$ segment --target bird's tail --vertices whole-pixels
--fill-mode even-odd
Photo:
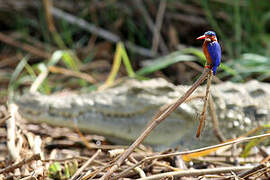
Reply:
[[[216,71],[218,66],[213,66],[212,71],[213,71],[213,75],[216,75]]]

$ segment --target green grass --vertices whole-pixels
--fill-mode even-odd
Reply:
[[[270,4],[268,0],[245,0],[225,1],[204,0],[200,1],[185,1],[181,2],[191,5],[200,6],[203,10],[206,18],[212,30],[216,31],[223,50],[222,64],[217,75],[220,78],[237,82],[241,82],[251,78],[255,78],[259,80],[265,80],[270,78],[270,35],[269,31],[270,25]],[[9,90],[14,91],[21,83],[28,82],[34,82],[48,66],[56,64],[60,59],[66,68],[76,71],[85,63],[89,62],[95,59],[96,52],[94,50],[81,60],[76,56],[77,50],[86,46],[90,38],[91,34],[87,33],[76,26],[71,25],[66,21],[55,19],[55,26],[58,33],[54,34],[50,33],[47,27],[44,11],[42,7],[33,18],[33,14],[29,13],[29,17],[21,14],[15,15],[11,18],[15,23],[10,24],[10,28],[15,32],[19,32],[23,36],[30,37],[44,43],[47,49],[54,49],[54,52],[51,58],[37,64],[28,64],[26,55],[15,69],[9,85]],[[87,6],[78,12],[73,14],[110,31],[116,31],[121,38],[133,42],[142,47],[151,48],[151,36],[150,31],[143,18],[134,13],[135,6],[123,10],[110,1],[105,1],[103,11],[96,11],[94,15]],[[201,49],[196,48],[189,48],[149,60],[142,61],[143,67],[134,71],[132,66],[139,57],[127,51],[122,44],[119,52],[115,51],[123,61],[128,76],[133,77],[144,77],[156,71],[159,71],[178,62],[185,61],[192,61],[199,62],[203,67],[205,59]],[[46,77],[37,90],[46,93],[52,91],[51,83]],[[166,21],[161,32],[167,42],[169,38],[167,37],[168,33],[164,30],[168,23],[175,23]],[[115,29],[114,24],[119,18],[123,21],[119,29]],[[79,87],[84,87],[87,85],[83,80],[78,80]],[[179,36],[180,42],[186,42],[183,37],[179,29]],[[174,10],[172,6],[166,10],[178,13],[177,7]],[[154,0],[145,4],[148,9],[150,4],[156,4]],[[95,44],[105,40],[97,38]],[[111,78],[115,79],[119,68]],[[87,1],[86,4],[91,5],[91,1]],[[94,22],[95,15],[98,22]],[[124,1],[119,3],[126,5]],[[55,48],[66,50],[55,50]],[[175,2],[171,0],[167,3]],[[23,37],[20,40],[24,41]]]
[[[267,25],[269,29],[269,23],[270,17],[269,13],[270,5],[269,1],[265,0],[258,1],[254,0],[239,1],[241,0],[229,1],[233,3],[232,4],[224,2],[218,2],[206,0],[201,0],[201,6],[204,10],[207,18],[213,30],[215,30],[220,39],[224,45],[225,51],[231,59],[240,57],[244,53],[255,53],[263,55],[270,55],[265,50],[265,44],[264,42],[265,36],[270,36],[267,32]],[[227,19],[226,20],[219,18],[217,18],[217,14],[221,12],[225,14]],[[269,43],[266,47],[269,48]]]
[[[269,1],[265,0],[258,1],[254,0],[250,0],[242,1],[238,0],[227,2],[222,2],[206,0],[201,0],[201,6],[204,10],[207,18],[213,30],[216,31],[222,46],[224,54],[223,57],[223,65],[226,65],[232,69],[237,73],[237,76],[233,76],[231,80],[234,81],[242,81],[249,77],[258,78],[259,80],[263,80],[269,78],[269,64],[267,61],[263,63],[261,61],[262,58],[269,60],[268,56],[270,56],[270,35],[268,31],[270,23],[270,5]],[[224,13],[227,19],[218,18],[218,14]],[[224,72],[221,77],[227,76]],[[230,71],[225,70],[227,74]]]

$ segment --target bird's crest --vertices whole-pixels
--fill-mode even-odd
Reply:
[[[205,35],[212,36],[216,36],[216,33],[213,31],[208,31],[203,34]]]

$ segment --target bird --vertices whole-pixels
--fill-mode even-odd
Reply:
[[[203,50],[205,56],[207,61],[205,67],[206,68],[212,69],[213,73],[213,75],[216,75],[216,71],[221,61],[221,48],[217,40],[217,37],[215,32],[213,31],[207,31],[201,36],[197,38],[197,40],[204,39],[204,42],[202,46]]]

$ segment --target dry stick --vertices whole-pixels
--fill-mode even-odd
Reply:
[[[220,142],[222,142],[226,141],[226,139],[222,133],[219,127],[219,122],[217,117],[215,108],[213,100],[211,93],[210,92],[209,99],[209,110],[213,126],[213,131],[216,136]]]
[[[25,159],[19,162],[5,168],[0,170],[0,174],[5,173],[11,172],[12,171],[24,165],[29,163],[34,160],[39,160],[41,159],[40,154],[34,154],[34,155],[27,159]]]
[[[32,84],[29,91],[32,93],[35,93],[38,89],[44,80],[45,80],[49,73],[48,68],[46,67],[47,68],[42,71],[41,72]]]
[[[157,52],[158,48],[158,46],[161,34],[160,36],[160,30],[162,26],[163,19],[166,8],[167,2],[167,0],[164,0],[160,1],[160,2],[156,18],[156,23],[154,27],[154,33],[152,43],[152,50],[155,54]]]
[[[73,127],[76,132],[80,137],[80,138],[86,147],[91,150],[92,149],[101,149],[105,150],[118,149],[127,149],[128,147],[129,146],[119,145],[97,145],[93,143],[89,143],[87,139],[85,137],[81,132],[77,125],[74,123],[73,122]]]
[[[10,37],[0,32],[0,41],[1,41],[12,46],[22,49],[25,51],[29,52],[30,53],[39,56],[37,57],[42,57],[47,59],[48,58],[50,57],[50,54],[42,50],[30,45],[17,41]]]
[[[8,66],[12,66],[16,64],[17,64],[18,60],[19,62],[19,57],[18,59],[17,55],[13,55],[6,57],[2,59],[1,58],[0,64],[0,68],[2,68]]]
[[[210,89],[212,77],[212,71],[210,71],[210,73],[208,75],[207,82],[206,93],[204,101],[204,104],[202,112],[200,116],[200,120],[198,128],[196,135],[197,138],[199,138],[202,130],[204,126],[206,117],[206,113],[208,102],[208,100]]]
[[[138,180],[150,180],[161,179],[167,177],[173,177],[190,176],[198,176],[210,174],[215,174],[226,173],[235,172],[239,171],[248,170],[254,167],[254,166],[236,166],[231,167],[223,167],[208,169],[195,169],[182,171],[170,172],[153,175],[145,178],[141,178]]]
[[[96,175],[105,169],[109,168],[111,165],[109,164],[107,165],[106,165],[99,169],[97,169],[92,172],[88,171],[80,180],[89,180],[93,179]]]
[[[268,169],[270,168],[268,167],[263,164],[260,164],[256,166],[251,169],[248,170],[244,172],[237,175],[237,177],[241,179],[241,180],[244,179],[250,179],[249,177],[254,175],[256,174],[257,176],[252,178],[255,179],[256,179],[261,175],[267,172],[267,168]],[[218,178],[218,180],[227,180],[232,178],[232,176],[226,176],[228,177]],[[259,176],[258,175],[258,173],[262,173]]]
[[[92,77],[91,75],[84,73],[76,71],[70,70],[68,69],[55,66],[50,66],[49,69],[51,72],[56,73],[60,73],[68,76],[72,76],[83,79],[93,84],[97,83],[97,80]]]
[[[189,154],[196,153],[212,149],[222,147],[233,144],[237,143],[244,142],[255,139],[259,138],[268,137],[270,136],[270,133],[266,133],[268,134],[264,134],[250,137],[239,138],[235,140],[228,142],[223,143],[211,146],[201,148],[187,151],[171,153],[170,154],[158,155],[150,156],[143,159],[132,167],[128,168],[124,171],[122,172],[118,175],[116,177],[112,178],[112,180],[117,179],[126,175],[128,172],[129,171],[142,164],[147,161],[155,159],[166,158],[176,156]]]
[[[209,93],[208,104],[209,102],[209,109],[213,126],[213,129],[214,133],[220,142],[222,142],[226,141],[226,139],[219,128],[219,123],[217,118],[216,111],[214,105],[214,104],[211,93]],[[157,113],[155,117],[148,123],[148,125],[159,116],[160,116],[160,114],[167,110],[170,106],[174,104],[176,102],[173,102],[173,103],[165,105],[161,107],[159,113]],[[200,98],[205,98],[205,95],[197,95],[189,97],[185,100],[186,103],[195,99]]]
[[[115,163],[101,178],[101,180],[106,180],[110,177],[113,172],[117,170],[124,161],[133,151],[149,134],[152,130],[166,118],[170,115],[171,111],[172,112],[188,98],[195,90],[205,79],[210,71],[210,69],[205,69],[205,70],[199,78],[182,97],[177,100],[176,103],[170,106],[161,115],[149,124],[146,128],[141,134],[133,143],[122,155]]]
[[[52,8],[53,7],[52,2],[52,0],[43,0],[42,2],[45,12],[46,19],[49,31],[53,33],[56,32],[56,29],[54,25],[54,20],[51,13],[50,8]]]
[[[203,69],[205,69],[196,63],[192,61],[187,61],[182,63],[184,63],[184,64],[199,72],[203,72]],[[213,76],[213,82],[218,83],[222,83],[222,82],[217,76]]]
[[[251,175],[255,172],[256,172],[266,167],[266,165],[264,164],[260,164],[256,166],[255,167],[240,174],[238,174],[238,177],[242,178],[246,178]]]
[[[156,119],[169,108],[171,108],[169,107],[176,103],[177,99],[175,101],[169,104],[166,104],[161,107],[156,115],[151,119],[146,126],[146,127],[150,124]],[[202,98],[201,99],[205,97],[205,95],[196,95],[194,96],[188,97],[184,102],[186,103],[198,98]]]
[[[134,5],[135,6],[137,7],[144,19],[146,23],[146,24],[148,27],[152,32],[153,33],[155,33],[155,27],[154,23],[151,18],[144,5],[142,1],[143,0],[133,0],[135,1],[131,1]],[[159,43],[161,51],[166,54],[168,53],[168,47],[167,47],[165,42],[163,38],[160,34],[159,32],[160,42],[161,43]]]
[[[249,179],[250,176],[254,176],[256,173],[256,177],[255,175],[254,179],[257,179],[264,174],[267,176],[268,176],[268,180],[269,179],[269,175],[266,175],[267,172],[269,172],[269,167],[266,166],[266,167],[259,169],[258,170],[251,173],[241,178],[244,179]]]
[[[62,162],[76,160],[81,161],[85,161],[89,159],[88,157],[80,156],[75,156],[73,157],[66,158],[60,159],[45,159],[40,161],[45,162]]]
[[[92,161],[98,156],[101,151],[100,149],[98,150],[97,151],[91,158],[87,160],[88,161],[84,163],[76,172],[70,179],[71,180],[75,180],[80,173],[88,166],[89,166]]]
[[[142,178],[146,177],[146,175],[144,171],[142,171],[144,170],[139,167],[137,167],[133,169],[140,175],[141,179]],[[126,161],[126,164],[130,166],[134,165],[134,163],[129,162],[131,161]]]
[[[120,37],[104,29],[98,27],[93,24],[88,23],[88,22],[81,18],[79,18],[63,11],[57,8],[53,7],[52,6],[51,13],[56,17],[62,19],[66,21],[71,24],[76,25],[81,28],[89,32],[98,36],[111,42],[116,43],[120,41],[121,40]],[[155,55],[150,50],[136,45],[131,42],[127,41],[124,42],[124,43],[128,49],[141,55],[149,57],[154,57]]]
[[[0,125],[1,127],[3,123],[4,124],[10,117],[11,119],[11,115],[9,115],[1,119],[0,120]]]
[[[18,109],[16,105],[14,104],[10,104],[8,108],[10,113],[10,118],[6,120],[7,128],[7,145],[9,153],[12,159],[13,160],[17,162],[20,160],[20,154],[19,150],[16,146],[17,133],[16,130],[16,119],[15,115]]]
[[[222,142],[226,141],[226,139],[222,133],[219,127],[219,123],[216,113],[216,111],[213,100],[211,93],[210,92],[208,100],[209,106],[209,110],[213,126],[213,131],[215,135],[220,142]],[[204,95],[197,95],[187,98],[185,102],[188,102],[194,99],[200,98],[204,98],[206,96]]]

